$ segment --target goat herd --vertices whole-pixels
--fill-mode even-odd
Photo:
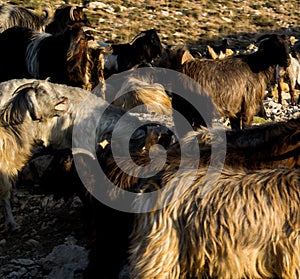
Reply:
[[[19,226],[13,216],[9,198],[14,185],[18,183],[24,167],[35,168],[35,158],[48,153],[54,158],[38,178],[55,192],[77,194],[82,201],[90,244],[89,263],[83,278],[120,278],[122,269],[130,279],[223,278],[269,278],[300,279],[300,172],[298,168],[299,158],[300,119],[251,126],[254,115],[264,110],[263,101],[267,88],[275,83],[279,84],[278,99],[281,103],[281,84],[286,74],[291,91],[291,103],[295,104],[294,90],[297,77],[299,46],[297,42],[292,45],[286,35],[268,34],[257,39],[257,50],[218,58],[194,57],[185,46],[163,47],[155,29],[143,31],[130,42],[123,44],[107,44],[94,39],[94,29],[81,7],[65,5],[56,9],[45,7],[45,16],[40,16],[23,7],[6,3],[0,6],[0,107],[0,168],[0,195],[5,205],[7,228],[17,230]],[[109,180],[116,188],[136,193],[138,198],[153,193],[158,193],[150,210],[143,210],[149,204],[136,201],[135,208],[140,206],[139,212],[128,212],[116,209],[98,200],[92,193],[103,186]],[[141,106],[140,112],[170,116],[174,122],[174,130],[167,129],[162,124],[141,119],[128,111]],[[143,176],[141,167],[150,164],[154,152],[159,159],[161,150],[157,144],[164,147],[165,162],[158,172],[148,177]],[[116,132],[120,138],[126,137],[128,131],[133,131],[129,142],[130,160],[124,151],[129,148],[120,143],[117,147],[124,156],[115,161],[111,136]],[[168,69],[182,84],[160,84],[151,73]],[[219,115],[230,120],[231,129],[215,127],[214,120]],[[180,120],[173,111],[177,111],[190,123],[191,131],[180,130]],[[100,182],[89,166],[96,161],[102,167],[103,176]],[[194,107],[205,104],[204,110],[209,112],[205,117]],[[114,80],[124,73],[121,86],[116,89]],[[116,190],[107,194],[112,203],[119,194]],[[61,172],[69,179],[60,184]],[[221,168],[211,168],[212,162],[222,164]],[[78,174],[78,169],[87,179],[83,183]],[[147,75],[139,75],[139,69],[146,69]],[[194,103],[189,102],[186,93],[191,94]],[[127,164],[132,172],[122,171]],[[118,121],[126,116],[126,120],[119,126]],[[201,86],[191,86],[190,80]],[[185,145],[185,158],[181,157]],[[183,90],[177,95],[178,88]]]

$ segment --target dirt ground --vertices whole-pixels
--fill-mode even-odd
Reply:
[[[13,233],[8,231],[4,224],[4,219],[3,210],[1,210],[0,217],[0,279],[19,278],[48,278],[51,271],[41,259],[47,257],[52,251],[54,247],[70,242],[86,249],[87,245],[87,235],[82,220],[82,204],[78,197],[70,198],[67,202],[62,199],[55,200],[53,195],[43,194],[39,192],[36,186],[32,185],[32,187],[20,187],[15,191],[12,199],[13,213],[20,228]],[[76,278],[81,278],[82,269],[75,271]]]

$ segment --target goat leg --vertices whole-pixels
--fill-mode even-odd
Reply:
[[[6,225],[8,229],[9,227],[12,231],[16,231],[19,227],[19,226],[16,222],[13,215],[12,211],[9,197],[5,197],[3,200],[5,212],[6,214],[5,218],[6,220]]]

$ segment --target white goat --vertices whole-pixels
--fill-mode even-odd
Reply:
[[[67,110],[67,98],[61,96],[54,93],[50,95],[45,92],[34,90],[36,85],[33,82],[19,87],[14,93],[12,97],[1,107],[0,114],[0,175],[0,198],[4,199],[4,203],[6,211],[6,220],[13,230],[17,228],[17,224],[15,221],[11,211],[9,199],[11,189],[17,177],[18,173],[26,163],[30,157],[32,148],[35,143],[35,122],[45,123],[49,119],[59,115]]]

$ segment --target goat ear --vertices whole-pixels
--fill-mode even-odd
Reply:
[[[25,98],[27,105],[28,110],[33,121],[34,120],[41,120],[42,116],[40,107],[36,99],[36,95],[34,90],[30,90],[30,88],[26,93]]]
[[[195,59],[187,49],[183,54],[182,57],[181,61],[181,65],[185,63],[186,61],[193,60]]]
[[[68,98],[66,97],[64,97],[63,101],[60,102],[56,104],[55,109],[58,112],[62,112],[62,113],[66,112],[69,106],[68,102]]]

